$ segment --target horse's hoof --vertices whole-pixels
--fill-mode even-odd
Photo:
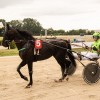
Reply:
[[[59,81],[55,79],[54,81],[57,82]]]
[[[66,78],[66,81],[70,80],[68,79],[70,78]]]
[[[60,79],[59,78],[59,82],[62,82],[64,80]]]
[[[58,82],[62,82],[62,79],[56,80],[56,79],[53,81]]]
[[[28,85],[24,88],[31,88],[32,86],[33,85]]]
[[[22,78],[27,81],[28,81],[28,78],[26,77]]]

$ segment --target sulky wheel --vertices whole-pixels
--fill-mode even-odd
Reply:
[[[98,82],[100,77],[100,69],[98,64],[96,63],[92,63],[94,62],[87,64],[83,71],[83,78],[86,83],[91,84]]]
[[[68,75],[73,75],[76,70],[76,66],[75,66],[71,64],[68,71]]]

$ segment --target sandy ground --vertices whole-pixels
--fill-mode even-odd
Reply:
[[[63,82],[58,83],[54,82],[54,79],[59,79],[61,75],[60,67],[57,63],[53,57],[52,57],[49,59],[43,61],[37,62],[36,62],[33,64],[34,68],[33,67],[34,71],[33,78],[34,83],[33,87],[29,89],[25,89],[25,86],[29,83],[20,78],[20,77],[16,70],[17,67],[21,60],[18,55],[13,57],[0,57],[0,100],[100,100],[100,82],[99,82],[96,84],[92,85],[88,85],[83,79],[82,72],[84,67],[78,62],[77,63],[78,66],[76,71],[74,75],[70,77],[69,81],[67,82],[66,80]],[[22,73],[28,77],[28,73],[27,66],[26,66],[21,69]],[[84,61],[85,64],[90,62],[88,61]]]

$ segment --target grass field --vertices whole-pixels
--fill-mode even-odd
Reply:
[[[4,39],[2,38],[4,37],[0,37],[0,40]]]
[[[10,50],[6,49],[1,49],[0,52],[0,56],[9,56],[18,55],[18,50],[16,49],[8,49]]]

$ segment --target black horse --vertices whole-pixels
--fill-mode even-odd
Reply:
[[[72,56],[71,48],[70,44],[66,41],[61,39],[53,39],[43,40],[42,43],[42,47],[39,52],[39,55],[35,54],[34,49],[35,51],[35,43],[34,43],[36,39],[28,32],[27,31],[23,31],[16,29],[13,28],[8,25],[10,24],[7,24],[6,31],[4,35],[2,44],[4,47],[8,47],[9,46],[9,42],[13,41],[13,39],[19,51],[19,56],[21,57],[22,61],[19,65],[17,69],[18,73],[19,73],[20,77],[27,81],[28,81],[28,78],[21,73],[20,69],[27,64],[28,66],[29,74],[30,78],[30,82],[29,83],[26,87],[28,88],[32,86],[33,82],[32,77],[33,70],[32,72],[32,66],[33,62],[34,62],[47,59],[52,56],[54,56],[54,57],[57,61],[60,66],[61,66],[62,76],[59,80],[60,81],[64,80],[67,75],[70,75],[74,73],[76,69],[76,64],[73,54]],[[72,67],[70,72],[69,69],[70,71],[70,66],[72,63]],[[67,60],[66,58],[66,54],[68,58]],[[69,52],[68,50],[69,48]]]

